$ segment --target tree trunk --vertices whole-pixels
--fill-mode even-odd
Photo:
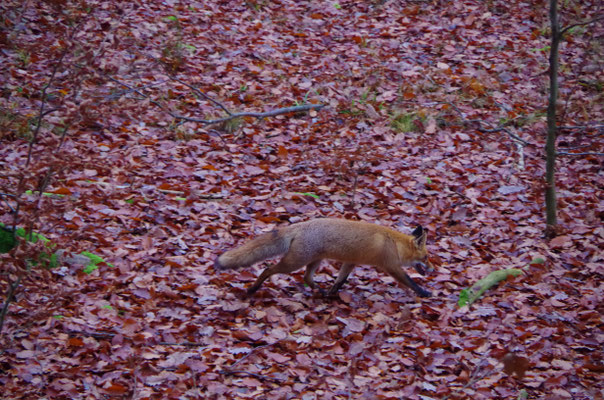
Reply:
[[[556,107],[558,95],[558,50],[560,39],[560,31],[557,12],[557,0],[550,0],[550,18],[552,35],[549,62],[550,66],[549,72],[550,84],[549,102],[547,112],[547,128],[546,153],[546,189],[545,193],[546,215],[546,232],[552,232],[557,224],[557,209],[556,198],[555,175],[556,145],[557,128],[556,125]]]

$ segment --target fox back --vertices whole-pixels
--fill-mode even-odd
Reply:
[[[379,266],[386,263],[395,262],[401,265],[411,266],[414,261],[423,261],[427,255],[425,235],[418,240],[413,236],[404,234],[386,227],[370,223],[340,219],[315,219],[284,228],[285,234],[293,235],[295,239],[290,244],[289,251],[310,256],[314,259],[331,259],[358,264]]]

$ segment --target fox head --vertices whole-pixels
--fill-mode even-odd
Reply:
[[[425,271],[427,268],[430,272],[434,269],[433,265],[429,262],[426,246],[427,232],[422,226],[418,225],[412,233],[413,239],[414,250],[416,251],[416,256],[413,261],[412,265],[421,275],[425,275]]]

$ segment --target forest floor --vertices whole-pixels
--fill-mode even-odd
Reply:
[[[547,2],[501,1],[220,1],[106,2],[97,0],[5,1],[0,4],[0,222],[35,231],[49,241],[25,242],[1,256],[0,292],[4,303],[13,288],[0,338],[0,398],[273,399],[603,399],[604,176],[602,167],[604,142],[604,27],[602,21],[569,29],[560,49],[559,153],[556,170],[559,226],[553,237],[545,237],[544,176],[550,33]],[[424,276],[407,272],[434,296],[423,299],[373,267],[358,267],[336,297],[326,299],[303,285],[303,271],[270,278],[252,298],[244,293],[267,263],[236,271],[215,271],[214,260],[222,251],[279,226],[325,216],[368,221],[409,233],[417,223],[428,229],[428,250],[437,270]],[[521,267],[525,273],[489,289],[473,305],[458,306],[459,293],[492,271]],[[563,27],[598,17],[599,1],[569,1],[559,10]],[[263,112],[310,103],[326,107],[260,119],[250,116],[216,124],[203,123],[237,112]],[[315,279],[325,289],[335,279],[338,263],[325,261]]]

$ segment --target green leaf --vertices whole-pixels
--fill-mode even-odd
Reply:
[[[542,258],[540,257],[536,257],[529,263],[532,264],[544,264],[545,262],[546,261]]]
[[[468,289],[462,289],[460,293],[458,302],[458,306],[461,307],[467,305],[469,300],[469,293]]]
[[[104,305],[100,307],[106,309],[110,310],[113,310],[113,307],[110,305]]]
[[[89,258],[91,263],[94,263],[95,265],[104,261],[101,257],[92,253],[84,251],[80,254]]]
[[[55,319],[59,320],[64,318],[64,316],[60,315],[53,315],[52,318]]]
[[[470,305],[474,302],[487,290],[496,285],[500,282],[508,278],[508,276],[512,276],[516,277],[524,272],[520,269],[511,268],[513,269],[509,269],[497,270],[490,273],[484,278],[483,278],[467,289],[463,289],[460,293],[458,302],[458,306]]]
[[[26,232],[24,228],[17,228],[15,232],[17,236],[18,236],[31,241],[33,243],[37,243],[39,239],[40,240],[47,244],[51,241],[41,234],[35,233],[34,231],[31,235],[31,239],[29,236]]]
[[[112,267],[114,266],[110,263],[106,263],[103,258],[99,256],[89,252],[84,252],[80,253],[80,254],[89,258],[90,262],[89,264],[85,266],[83,270],[86,274],[90,274],[98,268],[97,264],[101,263],[105,263],[109,266]]]
[[[98,269],[98,267],[96,265],[92,264],[88,264],[88,265],[84,267],[83,272],[87,274],[91,274],[94,271]]]
[[[44,192],[42,192],[42,195],[48,197],[65,197],[65,195],[52,193]],[[39,193],[40,192],[35,192],[31,190],[28,190],[23,193],[30,195],[31,195]]]
[[[426,180],[427,180],[427,184],[432,184],[432,181],[430,177],[427,177]]]
[[[177,22],[178,20],[177,16],[171,15],[169,16],[164,17],[164,20],[169,21]]]
[[[53,253],[50,257],[49,263],[48,267],[52,269],[58,267],[59,264],[58,259],[58,255],[55,253]]]
[[[317,195],[313,193],[307,192],[294,192],[294,194],[305,196],[309,196],[315,198],[315,199],[319,199],[321,198]]]
[[[2,224],[0,224],[0,253],[7,253],[11,250],[16,246],[17,242],[16,238],[11,229],[7,228]]]

